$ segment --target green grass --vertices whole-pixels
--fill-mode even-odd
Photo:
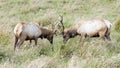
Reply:
[[[0,51],[0,68],[120,68],[120,40],[120,27],[120,21],[119,17],[120,8],[120,4],[119,0],[68,0],[0,0]],[[68,40],[67,44],[64,45],[62,39],[63,41],[62,35],[54,36],[54,41],[53,45],[50,44],[48,40],[43,40],[39,39],[38,42],[38,46],[30,47],[29,46],[29,42],[24,42],[24,44],[23,44],[18,52],[14,52],[13,48],[14,46],[14,37],[13,30],[15,26],[17,23],[22,21],[27,22],[33,22],[37,23],[41,26],[45,26],[51,28],[51,24],[56,24],[54,23],[59,22],[59,15],[63,15],[65,28],[68,28],[76,23],[80,20],[87,20],[99,18],[104,18],[109,20],[113,25],[112,31],[111,34],[112,42],[111,42],[97,38],[89,38],[85,39],[85,42],[81,42],[81,37],[78,36],[69,40]],[[52,50],[52,46],[54,50],[53,52]],[[31,44],[34,45],[34,42]]]

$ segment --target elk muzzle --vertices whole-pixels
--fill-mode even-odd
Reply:
[[[63,42],[65,45],[68,40],[70,38],[67,36],[65,37],[64,35],[63,40]]]
[[[47,38],[52,45],[53,43],[53,35]]]

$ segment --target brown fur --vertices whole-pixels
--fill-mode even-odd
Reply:
[[[45,28],[41,28],[42,34],[40,37],[41,39],[46,38],[49,40],[52,45],[53,42],[53,36],[54,34],[52,30],[49,30]]]
[[[66,42],[69,38],[73,38],[78,35],[80,34],[77,33],[77,29],[76,29],[72,27],[72,28],[65,29],[64,31],[63,38],[64,38],[63,42],[66,43]]]
[[[20,26],[17,26],[17,29],[19,29],[19,28],[23,27],[24,23],[22,22],[17,24]],[[19,36],[18,30],[17,30],[16,31],[16,35],[15,33],[16,37],[20,37]]]

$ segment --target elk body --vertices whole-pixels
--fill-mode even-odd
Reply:
[[[41,39],[45,38],[49,40],[52,45],[53,41],[53,33],[54,35],[53,31],[45,28],[42,28],[34,24],[30,23],[19,23],[15,26],[14,31],[15,37],[14,50],[15,50],[17,46],[18,48],[22,45],[25,40],[30,40],[30,44],[31,44],[31,40],[34,40],[35,41],[35,45],[37,45],[37,42],[38,38],[42,38]]]
[[[96,20],[82,21],[81,21],[75,25],[69,28],[64,30],[63,33],[63,38],[64,38],[63,42],[66,43],[68,39],[72,38],[78,35],[79,35],[83,38],[81,39],[85,39],[87,36],[92,37],[96,37],[105,38],[110,41],[111,40],[110,35],[110,33],[112,25],[108,20],[102,19],[96,19]]]

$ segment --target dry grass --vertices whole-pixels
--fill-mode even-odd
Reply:
[[[119,29],[120,25],[119,26],[119,21],[115,24],[113,23],[116,19],[120,17],[119,14],[120,10],[120,4],[119,0],[68,0],[25,0],[0,0],[0,51],[0,68],[120,68],[120,45],[119,41],[120,41]],[[21,21],[28,22],[36,22],[42,26],[46,26],[51,28],[51,24],[56,24],[54,23],[59,22],[59,15],[63,15],[65,28],[67,28],[76,23],[80,20],[84,20],[98,18],[104,18],[110,20],[114,27],[112,30],[111,35],[113,41],[112,42],[106,41],[108,40],[103,40],[96,38],[87,38],[84,43],[80,41],[80,37],[73,38],[68,41],[66,45],[63,44],[62,40],[63,40],[62,36],[55,36],[53,45],[51,45],[48,40],[43,40],[39,39],[38,46],[34,47],[29,47],[29,42],[25,42],[22,46],[20,50],[18,52],[14,52],[13,50],[14,38],[13,30],[16,24]],[[54,50],[53,52],[51,48],[53,46]],[[35,43],[31,44],[34,45],[34,44]]]

